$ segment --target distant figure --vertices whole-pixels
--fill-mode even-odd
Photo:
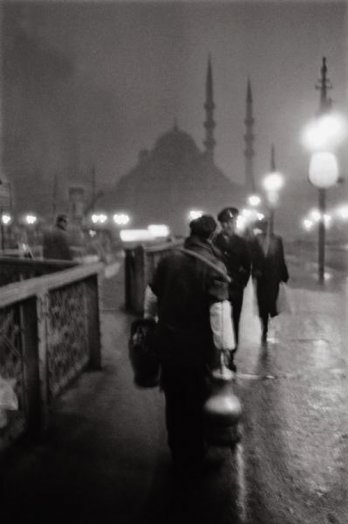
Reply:
[[[49,231],[44,234],[43,241],[43,257],[46,259],[67,260],[71,260],[73,259],[71,250],[69,244],[69,236],[67,230],[68,220],[66,214],[61,214],[57,216],[55,226]]]
[[[145,318],[155,318],[158,314],[158,348],[162,371],[161,382],[166,401],[166,423],[169,447],[176,465],[184,469],[198,466],[203,459],[206,451],[202,408],[207,396],[207,367],[214,359],[217,350],[228,353],[234,346],[234,341],[230,307],[228,299],[228,276],[223,263],[215,256],[211,240],[218,224],[211,215],[204,215],[190,222],[190,235],[184,243],[185,251],[176,250],[160,260],[151,283],[146,289],[144,309]]]
[[[214,243],[218,248],[221,253],[223,261],[231,278],[231,282],[229,285],[229,297],[232,307],[232,316],[236,346],[235,351],[237,349],[239,338],[239,326],[242,307],[244,290],[250,276],[251,266],[250,254],[248,241],[236,233],[236,226],[239,210],[234,207],[227,207],[220,212],[217,217],[221,225],[221,232],[214,238]],[[236,372],[236,366],[232,359],[230,363],[230,368]]]
[[[261,341],[263,345],[267,343],[267,339],[269,318],[275,317],[278,313],[276,303],[279,291],[279,286],[280,282],[287,282],[289,278],[289,274],[285,260],[282,238],[270,232],[269,227],[269,221],[263,220],[257,223],[260,232],[255,237],[251,245],[252,267],[252,274],[256,287],[256,294],[259,314],[262,330],[262,334]]]

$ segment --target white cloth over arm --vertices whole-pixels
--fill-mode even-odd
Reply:
[[[155,294],[153,292],[150,286],[148,285],[145,290],[144,303],[144,318],[156,319],[157,317],[157,298]]]
[[[214,344],[217,349],[225,351],[228,350],[233,350],[235,347],[235,342],[231,314],[231,303],[227,300],[213,303],[210,307],[210,323],[213,334]]]

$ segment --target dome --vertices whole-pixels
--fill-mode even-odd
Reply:
[[[181,130],[175,125],[174,125],[173,129],[161,136],[157,141],[152,152],[155,156],[181,158],[179,157],[193,158],[199,156],[200,152],[193,139],[189,134]]]

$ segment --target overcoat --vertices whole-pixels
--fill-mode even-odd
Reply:
[[[259,312],[261,317],[267,316],[268,314],[272,317],[278,314],[276,306],[280,282],[287,282],[289,278],[288,269],[285,260],[282,237],[273,234],[269,235],[263,233],[256,236],[251,245],[252,271],[252,276],[256,285],[256,293]]]
[[[201,260],[180,251],[174,251],[162,259],[159,263],[150,286],[157,298],[158,308],[158,334],[157,338],[160,360],[167,365],[182,366],[203,366],[209,359],[209,354],[213,350],[213,337],[210,325],[209,311],[211,304],[228,299],[228,284],[219,273]],[[223,263],[216,257],[213,247],[208,241],[204,242],[198,238],[190,236],[185,243],[185,247],[199,254],[226,273],[226,269]]]

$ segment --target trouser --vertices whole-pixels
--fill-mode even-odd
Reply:
[[[195,367],[167,366],[163,365],[162,368],[161,384],[164,392],[166,401],[165,412],[168,440],[168,444],[172,454],[173,459],[183,464],[187,464],[199,461],[204,457],[205,449],[203,407],[205,401],[207,397],[206,372],[203,366]]]
[[[230,296],[230,300],[232,308],[232,318],[235,338],[236,346],[237,348],[239,341],[239,327],[242,308],[243,302],[243,296],[244,290],[239,291],[241,292],[232,293]]]
[[[269,319],[275,317],[277,313],[276,303],[279,291],[279,281],[268,281],[258,280],[256,289],[258,306],[262,329],[262,336],[264,340],[267,335],[268,329]]]

